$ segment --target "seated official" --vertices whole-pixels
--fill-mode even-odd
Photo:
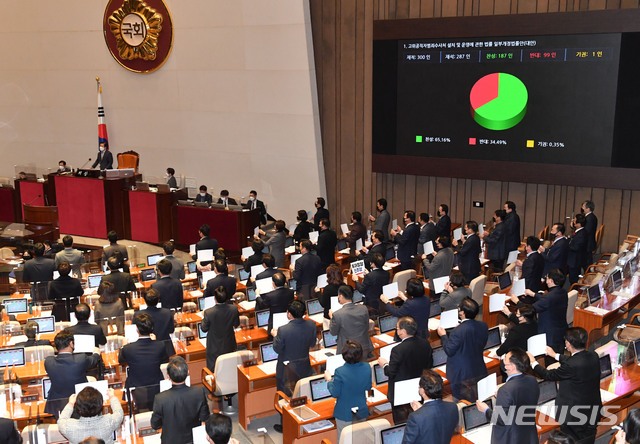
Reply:
[[[15,344],[15,347],[22,347],[45,346],[51,346],[51,341],[43,339],[41,340],[37,340],[36,337],[39,328],[38,324],[34,321],[28,321],[25,325],[23,330],[24,334],[27,338],[27,341],[18,343]]]
[[[235,278],[228,276],[228,267],[226,261],[222,259],[216,259],[214,262],[214,268],[217,275],[206,283],[206,287],[203,293],[203,297],[213,296],[216,288],[222,285],[225,289],[229,298],[233,297],[236,291],[237,283]]]
[[[68,261],[62,261],[57,266],[57,270],[59,274],[58,278],[50,282],[49,287],[49,299],[55,301],[53,313],[56,321],[69,321],[69,317],[66,308],[68,298],[70,307],[75,306],[79,301],[79,299],[84,293],[80,280],[70,276],[71,266]]]
[[[151,419],[151,427],[158,429],[162,428],[161,444],[180,444],[192,442],[192,429],[208,418],[210,414],[205,390],[201,387],[187,387],[185,381],[189,373],[188,364],[182,356],[176,356],[170,359],[167,371],[173,386],[168,390],[155,396],[153,407],[153,413]]]
[[[175,328],[174,316],[172,310],[162,307],[156,307],[160,301],[159,292],[154,289],[149,289],[145,294],[144,298],[147,308],[138,312],[138,314],[147,314],[152,317],[154,326],[153,331],[157,341],[167,341],[171,339],[170,335],[174,332]]]
[[[182,309],[184,300],[183,288],[180,280],[171,277],[172,265],[170,261],[162,258],[155,266],[160,277],[149,287],[158,291],[160,296],[160,301],[164,308]]]
[[[230,206],[231,205],[238,205],[236,200],[233,198],[229,197],[229,191],[225,189],[224,189],[220,191],[220,196],[217,202],[218,204],[222,204],[226,207]]]
[[[163,250],[165,255],[164,259],[168,260],[172,265],[170,276],[173,278],[181,280],[185,278],[185,271],[184,262],[180,259],[173,255],[175,249],[175,245],[173,241],[168,241],[163,244]]]
[[[118,335],[124,335],[124,314],[125,308],[120,298],[120,293],[115,291],[115,286],[110,282],[102,280],[99,287],[99,292],[101,295],[94,307],[94,318],[106,337],[109,334],[108,325],[115,325]]]
[[[58,164],[58,167],[57,174],[61,174],[69,172],[71,172],[71,168],[68,167],[66,161],[64,160],[60,160]]]
[[[95,342],[96,346],[101,345],[105,345],[107,341],[105,334],[100,326],[88,322],[91,312],[90,307],[85,303],[81,303],[76,305],[74,310],[77,322],[77,324],[67,328],[75,335],[91,335],[95,337]]]
[[[199,194],[195,197],[195,202],[206,202],[210,206],[213,200],[212,195],[207,192],[207,188],[204,184],[199,187]]]
[[[205,428],[207,435],[207,442],[211,444],[240,444],[238,440],[231,438],[232,430],[232,422],[231,418],[219,413],[212,413],[205,423]]]
[[[256,265],[260,265],[262,262],[264,243],[259,239],[253,239],[252,242],[251,247],[253,251],[253,254],[247,258],[243,255],[240,257],[243,263],[243,267],[244,271],[248,273],[251,271],[251,267]]]
[[[640,408],[630,409],[622,424],[622,429],[615,434],[615,444],[640,444]]]
[[[170,167],[166,169],[166,184],[171,188],[178,188],[177,181],[175,177],[175,169]]]
[[[449,277],[449,281],[445,286],[444,290],[440,295],[439,304],[443,312],[444,311],[456,309],[465,298],[472,297],[472,292],[468,285],[463,273],[457,270],[452,270]]]
[[[68,403],[63,410],[57,423],[61,434],[67,438],[70,444],[81,443],[85,438],[92,437],[100,438],[107,444],[114,444],[113,433],[120,428],[124,415],[119,399],[114,394],[113,389],[108,389],[107,393],[112,413],[103,414],[103,397],[99,390],[92,387],[85,387],[76,395],[71,395]],[[75,412],[80,418],[76,420],[70,416]]]

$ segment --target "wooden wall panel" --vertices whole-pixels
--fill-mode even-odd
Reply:
[[[495,209],[501,208],[504,200],[514,200],[521,219],[523,235],[537,234],[546,225],[563,220],[579,209],[585,199],[594,200],[598,220],[606,225],[601,251],[614,251],[627,233],[640,234],[640,191],[465,179],[376,173],[371,172],[372,43],[373,21],[407,18],[424,18],[450,16],[538,13],[603,9],[638,8],[640,0],[357,0],[353,1],[327,0],[310,0],[313,37],[328,204],[335,227],[348,220],[353,210],[361,211],[364,216],[375,213],[375,203],[378,197],[387,197],[391,216],[401,221],[403,210],[408,209],[435,214],[438,204],[449,203],[451,220],[462,223],[470,218],[484,224],[490,220]],[[472,201],[484,202],[483,208],[473,208]]]

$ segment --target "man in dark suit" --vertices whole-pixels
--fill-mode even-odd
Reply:
[[[451,220],[448,214],[448,204],[441,204],[438,208],[438,212],[439,219],[436,225],[436,237],[443,235],[451,236]]]
[[[88,369],[97,365],[100,355],[96,353],[90,355],[83,353],[74,354],[74,333],[67,329],[65,329],[56,334],[54,341],[58,354],[55,356],[48,356],[45,360],[44,367],[51,381],[51,386],[47,402],[45,406],[45,412],[51,414],[57,419],[60,412],[68,402],[68,397],[75,392],[75,384],[87,382],[86,373]]]
[[[15,343],[15,347],[29,347],[43,345],[50,346],[52,345],[50,341],[45,339],[40,340],[36,339],[39,327],[38,323],[34,321],[28,321],[23,328],[24,336],[28,337],[26,342]]]
[[[300,243],[300,250],[303,255],[296,260],[295,265],[291,265],[290,268],[293,272],[293,277],[297,282],[297,287],[296,294],[304,300],[310,299],[317,282],[318,277],[322,272],[322,262],[319,256],[311,253],[312,248],[312,244],[310,240],[306,239]]]
[[[238,307],[232,304],[226,303],[229,298],[227,291],[221,286],[214,290],[216,302],[215,306],[204,311],[201,325],[202,331],[207,332],[206,351],[206,358],[207,366],[213,373],[217,359],[220,355],[233,352],[237,350],[237,346],[234,329],[240,325]]]
[[[389,227],[391,220],[390,214],[387,210],[387,200],[384,198],[377,199],[376,208],[380,213],[377,218],[372,215],[369,216],[369,220],[374,223],[373,230],[380,230],[383,234],[383,241],[389,241]]]
[[[411,316],[406,316],[399,319],[396,328],[396,333],[402,342],[391,350],[390,361],[380,357],[377,362],[384,369],[384,373],[389,377],[388,393],[388,397],[393,407],[393,419],[395,424],[406,421],[407,417],[410,412],[405,408],[409,405],[395,405],[394,394],[395,383],[421,376],[423,371],[431,368],[433,363],[431,346],[425,339],[416,337],[417,329],[417,323]]]
[[[269,309],[270,313],[268,327],[267,331],[271,334],[273,323],[273,318],[275,313],[285,313],[290,304],[295,298],[294,291],[289,288],[285,287],[286,282],[286,278],[283,273],[277,272],[272,277],[274,291],[259,295],[256,299],[257,306],[260,309]]]
[[[490,409],[487,404],[478,400],[476,404],[479,411],[485,414],[487,419],[491,420],[493,424],[491,439],[491,444],[511,443],[538,444],[539,440],[535,420],[536,416],[535,411],[539,395],[539,387],[535,378],[526,374],[530,364],[530,359],[525,351],[519,348],[514,348],[509,351],[505,357],[504,361],[507,377],[506,383],[498,390],[494,409]],[[512,411],[516,411],[513,417],[518,419],[505,425],[504,419],[505,415],[510,415]],[[494,410],[499,412],[494,420],[492,417]]]
[[[182,356],[176,356],[170,359],[167,371],[172,383],[171,389],[158,394],[154,399],[152,416],[150,422],[154,429],[162,429],[161,444],[184,444],[192,442],[192,429],[198,426],[209,417],[210,413],[205,390],[201,387],[189,387],[184,383],[189,373],[188,365]]]
[[[558,353],[553,349],[547,346],[547,355],[554,358],[560,362],[560,367],[552,370],[543,369],[530,353],[529,356],[535,375],[545,380],[554,381],[559,381],[558,393],[555,402],[557,408],[556,416],[559,420],[566,419],[561,424],[561,431],[571,436],[578,442],[587,444],[595,441],[598,422],[601,416],[600,412],[602,405],[600,393],[600,373],[599,358],[596,352],[586,350],[588,337],[587,331],[580,327],[574,327],[567,330],[564,339],[564,345],[569,352],[570,356]],[[580,406],[580,412],[574,412],[570,409],[575,406]]]
[[[415,401],[410,404],[414,412],[409,415],[402,443],[407,444],[422,444],[426,442],[433,444],[449,444],[458,423],[458,410],[455,403],[442,401],[443,389],[443,381],[441,376],[431,369],[422,373],[419,383],[419,394],[425,402],[421,404]]]
[[[330,220],[330,215],[329,211],[325,208],[326,202],[323,197],[318,197],[315,202],[316,212],[313,218],[313,226],[316,231],[320,230],[320,223],[322,219]]]
[[[174,316],[172,311],[166,307],[158,308],[157,305],[160,300],[159,292],[155,289],[149,289],[145,294],[144,298],[147,308],[138,312],[138,314],[148,314],[153,320],[153,332],[157,341],[170,341],[170,334],[174,332]]]
[[[110,271],[109,274],[103,276],[102,280],[108,282],[114,283],[114,291],[119,292],[131,292],[136,291],[136,286],[129,272],[120,271],[121,263],[117,256],[112,256],[107,261],[107,265]]]
[[[525,288],[530,290],[536,293],[542,289],[542,285],[541,280],[543,275],[544,265],[544,259],[538,251],[540,244],[539,239],[534,236],[527,236],[525,251],[527,255],[525,261],[517,260],[516,265],[520,266],[522,271],[522,278],[525,279]],[[528,303],[532,303],[534,301],[527,301]]]
[[[24,282],[45,282],[52,281],[55,268],[54,260],[43,257],[45,249],[43,243],[36,243],[33,250],[35,256],[33,259],[25,261],[23,271],[22,278]]]
[[[380,296],[381,303],[385,304],[386,310],[394,316],[398,318],[405,316],[411,316],[415,321],[417,325],[417,331],[415,334],[418,338],[427,339],[428,325],[428,321],[430,313],[430,298],[425,296],[425,288],[421,280],[416,278],[412,278],[407,281],[406,290],[406,296],[402,291],[398,291],[398,295],[404,302],[399,308],[392,304],[384,294]]]
[[[585,217],[585,223],[584,228],[587,234],[587,265],[593,264],[593,254],[596,248],[596,239],[595,237],[598,225],[598,221],[597,218],[593,212],[595,208],[594,202],[588,200],[582,203],[581,209]]]
[[[165,345],[162,341],[152,340],[150,336],[154,330],[153,318],[147,313],[138,313],[133,320],[139,334],[139,340],[125,345],[119,350],[118,362],[129,367],[126,383],[126,389],[134,388],[133,397],[139,410],[150,410],[153,406],[153,399],[159,391],[159,385],[164,376],[160,369],[160,365],[169,360]]]
[[[370,317],[374,318],[379,313],[385,312],[384,306],[380,304],[380,297],[383,292],[383,286],[389,284],[390,276],[389,272],[382,268],[385,262],[383,256],[378,253],[374,253],[371,259],[371,271],[363,276],[354,275],[356,290],[363,294],[365,304],[369,310]],[[362,284],[358,281],[362,277]]]
[[[481,242],[478,233],[478,222],[470,220],[465,223],[465,234],[461,243],[454,239],[452,242],[457,249],[458,259],[458,268],[463,274],[468,283],[480,275],[481,267],[479,256],[481,252]]]
[[[588,241],[588,234],[583,226],[586,224],[585,216],[581,214],[576,214],[573,221],[574,232],[573,236],[569,239],[569,250],[567,259],[567,263],[569,270],[569,280],[571,284],[576,283],[582,270],[587,267],[590,253],[587,249]]]
[[[209,205],[211,205],[213,200],[212,195],[207,192],[207,188],[204,184],[199,187],[199,194],[195,197],[195,202],[205,202]]]
[[[567,327],[566,316],[568,301],[567,291],[562,288],[566,279],[564,273],[558,269],[552,269],[547,273],[546,282],[549,289],[548,293],[534,293],[525,289],[525,294],[534,298],[533,306],[538,314],[538,334],[546,333],[546,340],[548,345],[558,352],[562,352],[564,348],[563,344],[563,340]],[[517,298],[512,298],[512,302],[517,302]]]
[[[430,241],[435,242],[437,238],[436,227],[432,217],[426,213],[420,213],[418,219],[420,227],[420,231],[418,241],[417,250],[417,254],[420,255],[424,254],[424,244]]]
[[[253,253],[250,257],[241,256],[241,260],[243,261],[243,268],[245,272],[250,273],[252,267],[256,265],[260,265],[262,262],[264,243],[261,239],[252,239],[251,246]]]
[[[214,268],[217,275],[206,283],[206,287],[203,293],[203,297],[213,296],[216,288],[222,285],[225,289],[229,298],[233,297],[236,291],[236,282],[235,278],[228,276],[228,268],[226,262],[221,259],[216,259],[214,262]]]
[[[364,245],[361,251],[356,251],[356,255],[359,260],[364,260],[366,268],[370,270],[371,268],[371,260],[374,254],[380,254],[384,258],[386,258],[386,246],[383,242],[383,235],[382,231],[378,230],[374,230],[371,235],[372,245],[368,250]]]
[[[332,335],[337,336],[337,350],[342,350],[347,340],[350,339],[354,340],[362,346],[363,352],[363,359],[367,360],[372,353],[373,347],[369,334],[369,313],[366,307],[361,305],[357,305],[353,303],[353,291],[351,287],[347,285],[341,285],[338,290],[338,301],[342,307],[334,313],[331,309],[329,312],[330,320],[330,331]]]
[[[233,198],[229,197],[229,191],[225,189],[224,189],[220,191],[220,196],[217,202],[218,204],[222,204],[226,207],[230,206],[231,205],[237,205],[237,201]]]
[[[415,222],[415,212],[411,210],[407,210],[404,214],[405,229],[401,231],[399,226],[395,227],[391,230],[391,235],[395,243],[398,243],[397,257],[401,264],[402,270],[413,269],[414,267],[414,257],[417,253],[417,247],[420,231],[418,226]]]
[[[85,293],[79,279],[70,277],[71,267],[68,261],[62,261],[57,268],[59,274],[58,278],[50,282],[49,287],[49,299],[55,301],[55,304],[53,313],[57,321],[69,321],[69,315],[67,311],[67,307],[73,307],[79,302],[79,298]]]
[[[516,211],[516,206],[514,202],[510,201],[506,201],[504,204],[505,218],[504,220],[506,233],[506,245],[507,251],[513,251],[518,249],[521,245],[520,228],[520,218]]]
[[[279,271],[275,266],[275,259],[272,255],[267,253],[263,255],[262,260],[262,264],[265,270],[257,274],[257,276],[250,278],[253,280],[257,280],[261,279],[270,278]]]
[[[21,436],[17,429],[15,424],[13,420],[9,418],[0,417],[0,442],[7,444],[21,444],[23,441]]]
[[[486,234],[479,236],[485,241],[487,257],[491,262],[491,267],[490,272],[493,273],[501,272],[504,267],[504,263],[508,253],[506,246],[507,235],[504,222],[503,221],[506,214],[504,210],[496,210],[493,219],[495,224],[493,229],[489,234],[485,233]]]
[[[263,225],[267,223],[267,213],[266,208],[263,201],[257,199],[257,193],[254,189],[250,191],[249,201],[247,205],[248,209],[252,210],[257,208],[260,212],[260,223]]]
[[[100,170],[112,169],[113,165],[113,154],[109,151],[107,142],[99,142],[99,151],[95,161],[91,167],[92,169],[99,165]]]
[[[161,259],[156,265],[156,268],[160,276],[151,286],[150,288],[155,289],[159,292],[162,307],[167,308],[181,309],[183,305],[183,289],[182,284],[179,279],[171,278],[172,263],[165,259]]]
[[[170,261],[172,265],[172,270],[170,274],[171,277],[181,280],[185,278],[185,271],[184,262],[180,259],[174,256],[173,254],[175,250],[175,245],[173,241],[168,241],[163,244],[163,250],[165,255],[164,259]]]
[[[483,350],[488,337],[488,327],[486,323],[474,320],[480,310],[477,302],[470,298],[464,298],[459,307],[460,324],[448,334],[441,326],[437,331],[442,341],[443,348],[448,357],[446,368],[446,377],[450,381],[453,397],[459,400],[464,399],[474,402],[477,398],[476,383],[488,374],[483,357]]]
[[[91,313],[90,307],[85,303],[80,303],[75,306],[75,315],[77,320],[77,324],[70,327],[67,330],[71,331],[73,335],[91,335],[95,337],[95,342],[96,346],[100,345],[104,345],[108,342],[101,327],[95,324],[90,324],[88,321],[90,317]]]
[[[541,246],[538,250],[542,255],[545,260],[545,264],[543,272],[543,276],[547,274],[549,270],[556,268],[565,271],[567,263],[569,241],[564,237],[565,233],[565,225],[562,223],[554,223],[550,231],[552,239],[552,245],[546,249]]]
[[[317,254],[321,258],[322,271],[326,270],[327,266],[335,262],[335,253],[337,242],[337,236],[335,232],[330,229],[330,220],[325,218],[320,220],[320,231],[317,243],[315,247]]]
[[[103,251],[101,261],[103,265],[107,263],[108,259],[118,253],[120,253],[123,262],[128,262],[128,254],[127,249],[124,245],[120,245],[117,243],[118,235],[116,231],[112,230],[107,233],[107,237],[110,243],[108,246],[103,247]]]
[[[355,254],[357,240],[361,239],[363,247],[367,237],[367,231],[366,227],[362,223],[362,216],[360,212],[354,211],[351,218],[351,229],[349,233],[342,234],[351,250],[351,252]]]
[[[214,255],[218,248],[218,241],[215,239],[209,237],[210,230],[210,226],[206,224],[200,225],[199,232],[200,240],[196,244],[196,254],[192,256],[192,259],[198,260],[198,251],[203,250],[213,250]],[[202,262],[201,260],[201,265],[205,266],[210,264],[212,262],[208,261]]]

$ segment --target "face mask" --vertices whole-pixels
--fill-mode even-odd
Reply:
[[[104,147],[100,146],[99,149],[100,152],[102,152],[106,149]]]
[[[65,167],[60,165],[58,169],[60,170],[64,170]]]
[[[206,193],[200,193],[201,198],[202,197],[205,197],[206,195]]]
[[[255,197],[254,196],[250,196],[249,199],[250,201],[254,201],[255,199]]]

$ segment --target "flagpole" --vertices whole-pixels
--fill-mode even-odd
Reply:
[[[102,89],[100,81],[100,77],[96,77],[97,87],[97,95],[98,117],[98,139],[99,143],[105,143],[107,151],[109,149],[107,132],[105,120],[105,116],[104,109],[102,103]]]

